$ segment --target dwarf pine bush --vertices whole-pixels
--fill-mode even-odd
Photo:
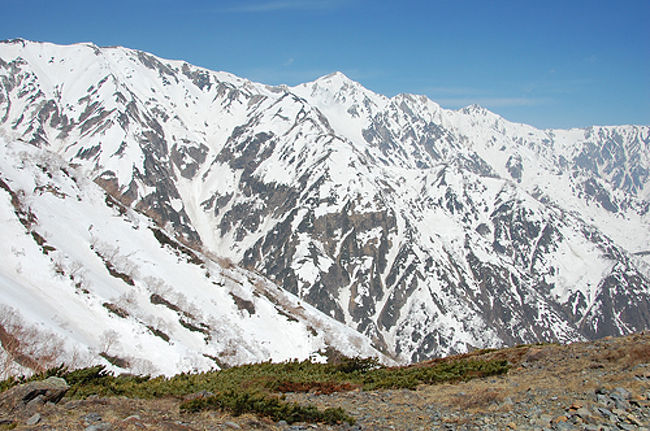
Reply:
[[[23,378],[13,378],[0,383],[0,391],[23,382],[53,375],[65,379],[70,386],[68,397],[83,398],[95,394],[102,396],[121,396],[146,399],[165,397],[181,398],[201,392],[209,395],[182,402],[180,406],[181,410],[189,413],[209,409],[225,410],[235,415],[251,413],[290,423],[298,421],[329,423],[354,423],[354,419],[340,408],[321,410],[312,405],[301,405],[285,401],[278,393],[311,391],[325,393],[358,389],[370,390],[383,389],[414,389],[419,385],[463,380],[506,373],[509,367],[506,360],[481,360],[464,358],[439,362],[433,364],[401,367],[383,367],[375,359],[345,358],[334,364],[314,363],[308,360],[279,363],[268,362],[238,366],[218,371],[198,373],[181,373],[171,377],[158,377],[126,375],[116,376],[99,366],[70,371],[61,366],[27,379]]]

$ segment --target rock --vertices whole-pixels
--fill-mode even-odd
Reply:
[[[9,413],[24,409],[29,405],[30,409],[48,402],[58,403],[65,394],[69,388],[64,379],[54,377],[50,377],[44,380],[26,383],[14,387],[6,391],[0,395],[0,411],[10,412]]]
[[[568,420],[568,418],[566,416],[562,415],[553,419],[551,422],[555,424],[567,422]]]
[[[183,399],[185,401],[190,401],[196,399],[198,399],[207,398],[215,395],[211,392],[206,390],[203,390],[201,391],[186,395]]]
[[[598,407],[597,409],[598,411],[602,416],[607,418],[611,420],[610,418],[614,418],[614,414],[609,410],[605,408],[601,407]]]
[[[610,399],[606,396],[602,394],[597,394],[596,397],[596,402],[597,402],[602,405],[607,405],[611,403]]]
[[[618,387],[614,389],[614,393],[616,393],[620,394],[623,398],[624,399],[630,399],[631,395],[631,393],[627,390],[626,389],[621,387]]]
[[[27,411],[32,411],[39,407],[40,406],[45,404],[45,399],[43,395],[38,395],[27,403],[24,408]]]
[[[93,424],[88,426],[83,430],[85,431],[110,431],[112,428],[111,424],[106,422],[101,422],[99,423]]]
[[[65,409],[72,410],[77,409],[83,402],[80,400],[71,400],[69,401],[68,401],[64,404],[63,405]]]
[[[643,424],[633,415],[632,414],[628,414],[625,418],[631,423],[634,425],[638,426],[642,426]]]
[[[37,413],[33,415],[26,421],[27,426],[28,425],[35,425],[39,423],[41,419],[41,415],[38,413]]]
[[[92,412],[89,413],[80,417],[80,419],[86,426],[99,422],[103,421],[101,417],[98,413]]]
[[[157,424],[156,431],[190,431],[195,430],[186,424],[182,422],[178,421],[170,422],[172,421],[164,421],[166,422],[161,422]]]
[[[229,422],[231,421],[223,423],[227,427],[228,427],[232,429],[241,429],[241,426],[233,422]]]
[[[583,407],[583,404],[579,402],[573,402],[569,408],[569,409],[578,411],[577,410]]]
[[[625,400],[622,400],[616,399],[614,403],[617,409],[620,409],[625,410],[630,408],[631,407],[629,402]]]
[[[588,408],[582,407],[575,412],[576,415],[583,419],[584,422],[591,423],[595,422],[595,419],[592,413]]]

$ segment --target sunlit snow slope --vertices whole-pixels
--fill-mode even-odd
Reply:
[[[10,334],[16,330],[20,343],[35,345],[20,347],[10,354],[32,348],[36,360],[48,352],[56,352],[58,361],[74,362],[78,365],[103,363],[120,371],[173,374],[181,371],[202,370],[240,363],[310,357],[319,358],[332,348],[349,355],[379,355],[365,338],[282,290],[264,278],[221,261],[226,267],[175,241],[150,219],[121,205],[85,176],[83,170],[73,167],[56,155],[22,142],[8,143],[0,137],[0,229],[2,240],[0,244],[0,323]],[[17,371],[30,362],[18,362],[2,372]],[[16,327],[16,322],[34,330],[27,333]],[[5,350],[2,358],[5,365],[8,358]]]
[[[53,153],[82,172],[131,211],[147,215],[181,243],[231,260],[274,281],[279,287],[370,338],[374,347],[399,360],[410,361],[471,349],[545,340],[567,341],[626,333],[650,327],[649,126],[628,126],[546,131],[510,122],[476,105],[452,112],[421,96],[402,94],[389,98],[373,93],[338,72],[295,87],[272,87],[121,47],[100,48],[90,44],[63,46],[17,40],[0,43],[0,126],[10,144],[21,140],[46,154]]]

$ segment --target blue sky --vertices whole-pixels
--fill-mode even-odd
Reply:
[[[162,57],[180,59],[215,70],[224,70],[250,79],[271,84],[298,84],[338,70],[372,90],[390,96],[403,92],[425,94],[445,107],[456,108],[475,102],[511,120],[542,127],[580,127],[596,124],[650,124],[650,0],[603,1],[599,0],[425,1],[317,0],[185,1],[155,0],[107,1],[0,1],[2,16],[0,39],[19,37],[65,44],[88,41],[101,45],[121,45],[154,53]]]

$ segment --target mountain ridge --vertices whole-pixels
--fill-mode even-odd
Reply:
[[[398,95],[387,99],[336,73],[293,87],[272,87],[133,50],[84,47],[56,47],[47,59],[18,60],[22,48],[0,49],[2,88],[0,95],[0,127],[11,140],[21,139],[57,152],[66,160],[81,165],[93,180],[126,206],[150,216],[184,242],[228,258],[267,277],[315,307],[371,338],[376,348],[407,362],[478,348],[538,341],[570,341],[641,330],[650,326],[648,255],[634,255],[649,248],[648,192],[650,129],[648,125],[543,131],[470,108],[446,110],[424,96]],[[61,81],[48,89],[44,82],[55,77]]]

